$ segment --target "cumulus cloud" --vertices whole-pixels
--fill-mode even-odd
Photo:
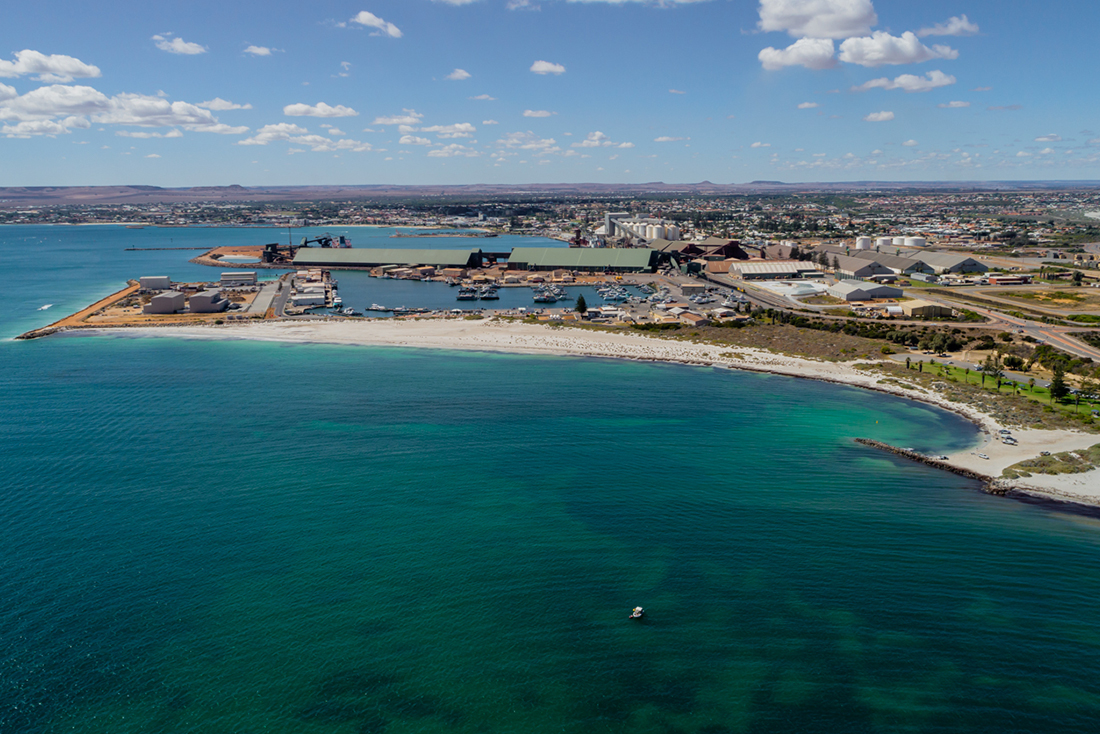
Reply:
[[[832,40],[816,38],[803,38],[784,49],[777,49],[773,47],[767,47],[759,52],[758,57],[764,69],[771,71],[778,70],[788,66],[801,66],[811,69],[826,69],[837,65],[834,56],[834,45]]]
[[[262,146],[274,142],[286,142],[298,145],[304,145],[314,152],[332,152],[347,151],[360,152],[372,150],[370,144],[345,138],[337,140],[333,140],[327,137],[310,133],[306,128],[292,123],[279,123],[264,126],[252,137],[241,140],[236,144],[245,146],[258,145]]]
[[[1035,142],[1062,142],[1063,138],[1059,135],[1054,133],[1046,135],[1040,136],[1035,138]]]
[[[450,125],[441,125],[429,126],[420,128],[420,132],[435,133],[440,139],[469,138],[476,131],[476,127],[469,123],[457,123]]]
[[[404,135],[398,140],[399,145],[419,145],[424,146],[431,145],[432,143],[431,139],[410,135]]]
[[[404,35],[393,23],[387,22],[372,13],[365,11],[360,11],[357,15],[351,18],[350,22],[363,26],[377,29],[377,32],[370,34],[378,36],[383,35],[393,38],[400,38]]]
[[[820,104],[815,102],[803,102],[796,107],[799,109],[812,109],[820,107]]]
[[[861,92],[877,88],[888,90],[901,89],[908,93],[919,92],[926,92],[941,87],[956,84],[957,78],[937,70],[929,72],[925,77],[908,74],[901,75],[892,80],[888,78],[882,78],[871,80],[861,85],[852,87],[851,92]]]
[[[202,54],[207,52],[207,48],[199,44],[185,41],[179,37],[168,37],[168,35],[155,35],[151,37],[155,42],[156,48],[170,53],[182,55],[195,55]]]
[[[456,68],[449,74],[445,77],[449,80],[462,80],[469,79],[472,75],[464,69]]]
[[[559,75],[567,71],[563,65],[542,60],[539,60],[534,62],[530,68],[531,72],[542,75],[550,74]]]
[[[871,113],[863,118],[864,121],[873,122],[881,122],[895,120],[895,114],[891,111],[881,111],[879,112]]]
[[[334,107],[322,102],[312,106],[301,103],[288,105],[283,108],[284,114],[288,116],[304,116],[328,118],[357,116],[359,113],[353,109],[342,105],[338,105]]]
[[[482,125],[495,125],[499,124],[498,121],[489,119],[491,120],[484,120],[482,121]]]
[[[931,27],[923,28],[917,31],[917,35],[921,37],[934,36],[966,36],[976,34],[980,32],[978,25],[970,22],[965,14],[960,16],[952,17],[943,23],[939,23]]]
[[[0,102],[8,99],[12,99],[18,96],[17,90],[13,87],[2,84],[0,84]]]
[[[458,144],[452,144],[428,151],[427,157],[477,157],[481,154],[477,150]]]
[[[771,143],[757,142],[752,143],[750,147],[755,149],[760,148],[767,148],[771,147]]]
[[[915,147],[919,145],[918,141],[914,140],[913,138],[902,143],[902,146],[907,147]]]
[[[60,134],[67,134],[77,128],[86,129],[90,127],[88,120],[82,117],[70,117],[59,121],[47,120],[36,120],[20,121],[13,125],[7,124],[0,126],[0,133],[9,138],[30,138],[36,136],[46,136],[53,137]]]
[[[1023,151],[1019,151],[1018,153],[1017,151],[1016,157],[1023,158],[1027,157],[1031,157],[1031,154],[1027,152]]]
[[[850,38],[844,41],[840,46],[839,59],[844,62],[869,67],[918,63],[934,59],[958,59],[958,51],[943,45],[936,45],[931,48],[923,44],[913,32],[907,31],[899,37],[882,31],[876,31],[871,36]]]
[[[763,31],[784,31],[793,37],[807,37],[819,39],[838,39],[867,34],[878,21],[871,0],[760,0],[758,28]]]
[[[252,104],[246,104],[243,105],[235,103],[217,97],[212,100],[206,101],[198,104],[198,106],[215,111],[223,111],[244,109],[248,110],[252,109]]]
[[[167,133],[147,132],[148,131],[135,132],[124,130],[116,131],[116,136],[138,139],[171,138],[179,138],[183,137],[182,132],[177,129],[173,129]]]
[[[0,60],[0,78],[12,78],[30,74],[37,75],[33,78],[39,81],[57,83],[68,83],[77,78],[96,78],[102,75],[98,67],[82,62],[74,57],[63,55],[46,55],[34,50],[26,49],[15,53],[15,61]]]
[[[412,109],[403,109],[404,114],[399,115],[376,117],[372,124],[379,125],[417,125],[424,116]]]
[[[523,117],[534,118],[544,118],[552,116],[557,113],[544,110],[532,110],[528,109],[523,112]]]
[[[1040,150],[1038,154],[1041,155],[1049,155],[1054,153],[1055,151],[1053,148],[1047,147],[1041,150]]]
[[[158,159],[162,157],[158,154],[153,153],[155,154],[149,154],[145,156],[145,158],[154,159]]]
[[[248,132],[250,128],[246,126],[231,126],[220,122],[215,124],[199,125],[190,125],[186,127],[189,131],[233,135],[240,135]]]
[[[243,52],[256,56],[270,56],[272,53],[272,49],[267,47],[249,45]]]
[[[1022,105],[1018,104],[1013,104],[1011,105],[1007,105],[989,106],[987,109],[990,111],[1017,111],[1022,109]]]
[[[654,139],[654,142],[675,142],[687,140],[691,139],[688,137],[679,137],[665,136],[661,136]]]
[[[483,94],[467,98],[471,100],[484,101],[496,101],[496,98],[491,96],[487,94]]]
[[[556,141],[552,138],[544,139],[539,138],[530,131],[509,133],[497,141],[497,145],[507,149],[518,150],[535,151],[537,155],[543,155],[562,152],[561,148],[556,145]]]
[[[572,148],[585,148],[608,147],[613,147],[625,149],[634,147],[633,143],[621,143],[610,140],[607,135],[600,131],[596,131],[588,134],[584,140],[571,145]]]
[[[966,108],[970,107],[970,102],[964,101],[953,101],[946,103],[942,103],[938,105],[939,108],[950,109],[957,109]]]

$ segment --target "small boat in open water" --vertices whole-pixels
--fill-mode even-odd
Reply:
[[[643,608],[640,606],[634,608],[629,616],[630,619],[639,619],[643,618],[645,613]]]

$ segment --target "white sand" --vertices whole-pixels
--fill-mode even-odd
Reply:
[[[1100,442],[1100,435],[1067,430],[1055,431],[1010,428],[1019,445],[1007,446],[996,437],[1002,427],[990,416],[974,408],[947,400],[936,392],[916,386],[906,388],[884,381],[880,374],[855,368],[855,363],[837,363],[792,357],[755,349],[657,338],[634,332],[599,331],[495,320],[435,319],[376,319],[348,321],[267,321],[242,324],[181,326],[95,330],[75,333],[110,333],[204,339],[243,339],[282,342],[388,346],[637,359],[726,367],[822,380],[873,389],[945,407],[972,420],[985,431],[981,446],[949,456],[949,463],[995,478],[1008,466],[1038,455],[1040,451],[1060,452],[1086,448]],[[1100,505],[1100,469],[1089,473],[1066,476],[1036,476],[1011,482],[1017,488],[1070,501]]]

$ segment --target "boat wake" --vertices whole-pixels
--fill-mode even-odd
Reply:
[[[45,304],[36,310],[43,311],[50,309],[55,304]]]

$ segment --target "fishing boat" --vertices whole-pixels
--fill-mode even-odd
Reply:
[[[643,608],[640,605],[634,608],[629,616],[630,619],[639,619],[643,618],[645,613]]]
[[[457,296],[457,300],[478,300],[478,292],[476,289],[468,287],[462,287]]]
[[[368,311],[385,312],[391,310],[387,308],[376,303],[372,303],[366,310]]]
[[[491,287],[480,289],[479,294],[479,298],[482,300],[499,300],[499,295],[496,289]]]

